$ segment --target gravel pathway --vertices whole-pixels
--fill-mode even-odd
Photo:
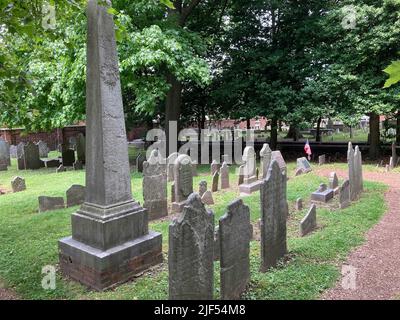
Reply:
[[[387,184],[390,188],[385,195],[388,210],[382,218],[380,222],[367,232],[365,243],[351,252],[343,266],[350,266],[356,268],[355,289],[344,289],[342,286],[343,277],[339,280],[335,288],[328,290],[323,294],[322,299],[327,300],[379,300],[396,299],[400,298],[400,185],[400,175],[395,173],[364,172],[364,180],[381,182]],[[328,177],[331,170],[318,169],[317,174]],[[347,178],[347,172],[339,170],[336,172],[340,178]]]

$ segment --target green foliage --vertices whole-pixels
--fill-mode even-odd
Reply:
[[[394,61],[383,71],[389,75],[389,79],[385,82],[384,88],[388,88],[395,84],[397,84],[400,80],[400,61],[399,60],[395,61]]]

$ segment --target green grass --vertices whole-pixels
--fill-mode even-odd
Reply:
[[[18,174],[26,179],[27,191],[0,196],[0,279],[15,290],[22,298],[33,299],[166,299],[168,295],[168,273],[166,261],[146,275],[113,290],[101,293],[93,292],[74,282],[65,280],[58,272],[56,291],[44,291],[41,286],[42,277],[41,270],[45,265],[58,265],[57,241],[62,238],[71,234],[70,215],[78,208],[72,208],[39,214],[37,199],[38,195],[63,196],[71,184],[84,184],[84,171],[70,171],[56,175],[55,169],[43,169],[36,171],[17,171],[15,160],[9,171],[0,173],[0,189],[10,189],[10,180]],[[281,267],[264,274],[258,271],[260,263],[259,252],[259,242],[253,241],[251,247],[252,284],[243,297],[250,299],[316,299],[323,290],[332,286],[338,278],[340,271],[337,266],[347,255],[352,248],[363,242],[365,232],[377,222],[385,210],[383,193],[387,188],[380,184],[366,182],[366,191],[360,201],[343,211],[318,209],[318,222],[321,229],[307,237],[301,239],[298,235],[298,225],[305,212],[293,212],[294,202],[298,197],[303,197],[307,202],[311,192],[327,180],[311,173],[296,178],[292,176],[295,164],[290,162],[289,169],[291,175],[288,185],[288,199],[291,210],[291,217],[288,222],[288,234],[289,258]],[[216,205],[212,206],[216,216],[216,223],[225,212],[227,205],[238,197],[235,168],[231,167],[231,179],[232,189],[214,194]],[[259,194],[243,198],[251,210],[251,218],[254,223],[260,218]],[[150,228],[163,233],[163,249],[166,254],[168,250],[168,229],[169,221],[159,222],[150,223]],[[141,191],[141,175],[135,172],[132,176],[133,195],[138,201],[143,202]],[[211,186],[211,179],[208,166],[200,166],[199,170],[200,176],[195,178],[195,187],[202,180],[206,180]],[[219,298],[219,264],[215,263],[215,297]]]

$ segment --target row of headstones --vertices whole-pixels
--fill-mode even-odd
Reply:
[[[214,215],[212,211],[206,209],[198,194],[191,194],[183,206],[183,211],[179,218],[175,219],[169,228],[169,297],[174,300],[203,299],[212,299],[214,288],[214,261],[216,256],[220,258],[221,288],[221,299],[238,299],[249,284],[250,278],[250,242],[252,238],[252,226],[250,222],[250,209],[240,200],[234,201],[228,208],[227,213],[219,220],[219,227],[215,237]],[[281,169],[276,161],[273,161],[268,171],[267,178],[263,180],[260,188],[261,214],[261,271],[265,272],[272,268],[277,266],[279,262],[287,253],[286,237],[287,233],[286,221],[289,214],[286,193],[287,180],[286,173],[282,173]]]
[[[85,187],[80,185],[72,185],[66,192],[66,204],[63,197],[58,197],[40,196],[38,197],[39,207],[39,213],[61,209],[75,206],[83,204],[85,200]]]
[[[0,139],[0,171],[7,170],[8,166],[11,166],[11,158],[16,158],[17,160],[19,170],[23,170],[30,169],[35,170],[46,166],[47,168],[60,166],[60,159],[47,159],[48,157],[49,149],[46,143],[42,141],[35,143],[29,142],[27,143],[21,142],[16,146],[11,146],[4,140]],[[83,165],[85,162],[85,137],[81,133],[76,139],[76,143],[77,161],[75,158],[75,151],[71,148],[69,144],[64,144],[59,147],[62,154],[62,158],[61,162],[63,166],[72,166],[76,163],[79,167],[79,163]]]

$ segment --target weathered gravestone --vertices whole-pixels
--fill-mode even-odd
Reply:
[[[311,197],[311,201],[316,202],[327,203],[334,198],[334,190],[327,188],[329,187],[325,184],[321,184],[319,188],[316,192],[312,193]]]
[[[248,195],[260,190],[260,187],[262,182],[257,180],[256,171],[256,155],[255,151],[253,147],[246,147],[243,154],[243,159],[244,163],[243,174],[244,178],[243,182],[239,187],[240,193]]]
[[[40,141],[36,143],[39,149],[39,154],[40,158],[48,158],[49,149],[46,143],[41,140]]]
[[[62,163],[64,167],[72,167],[75,161],[75,151],[72,149],[71,149],[69,144],[63,144],[62,147]]]
[[[64,198],[60,197],[53,197],[41,196],[38,198],[39,206],[39,213],[61,209],[65,208]]]
[[[265,179],[267,177],[268,171],[271,161],[272,155],[272,151],[269,146],[268,144],[264,144],[262,150],[260,151],[261,167],[261,175],[262,179]]]
[[[15,177],[11,182],[12,189],[14,193],[19,192],[26,190],[26,185],[25,180],[21,177]]]
[[[206,191],[207,191],[208,187],[208,185],[206,181],[201,181],[199,184],[199,194],[201,198]]]
[[[356,146],[354,150],[350,141],[348,148],[348,153],[347,157],[348,161],[349,179],[350,187],[350,195],[351,201],[357,200],[361,194],[363,190],[363,186],[362,163],[362,156],[358,146]]]
[[[219,224],[220,263],[221,300],[237,300],[245,290],[250,280],[250,262],[249,258],[250,250],[250,242],[252,238],[252,234],[253,230],[250,221],[250,208],[243,204],[243,200],[238,200],[229,205],[227,213],[220,219]]]
[[[218,172],[219,171],[221,166],[220,165],[216,160],[213,160],[211,164],[211,175],[214,176],[215,172]]]
[[[142,173],[143,171],[143,165],[146,160],[146,158],[144,154],[140,153],[136,159],[136,167],[138,172]]]
[[[167,179],[166,164],[163,164],[158,154],[158,150],[153,150],[148,160],[143,163],[143,178],[142,182],[143,188],[144,208],[148,209],[148,215],[150,220],[153,220],[168,216],[167,189]]]
[[[207,191],[203,194],[201,198],[202,202],[206,205],[214,205],[214,201],[213,197],[212,192],[208,190],[209,191]]]
[[[64,273],[86,285],[97,290],[104,290],[127,281],[154,265],[162,262],[162,236],[158,233],[149,231],[147,210],[143,208],[132,197],[132,193],[124,113],[123,106],[113,16],[109,11],[110,1],[89,0],[87,13],[88,33],[87,42],[86,133],[87,144],[86,161],[86,201],[77,212],[72,215],[72,236],[59,241],[60,268]]]
[[[214,213],[206,209],[198,194],[191,194],[183,209],[182,215],[171,224],[169,228],[169,257],[168,261],[169,267],[169,298],[172,300],[209,300],[213,299],[214,276]]]
[[[174,181],[174,167],[176,159],[179,157],[179,153],[175,152],[176,153],[172,153],[167,159],[167,174],[168,182],[170,182]]]
[[[297,159],[297,170],[301,170],[304,173],[308,173],[312,171],[311,165],[310,164],[308,160],[304,157]]]
[[[191,160],[189,156],[182,154],[176,159],[174,167],[175,196],[175,201],[172,205],[172,210],[174,213],[178,213],[182,212],[185,201],[188,199],[189,195],[193,193],[193,181]]]
[[[230,188],[229,173],[229,168],[227,163],[225,162],[224,162],[221,167],[220,171],[221,189],[221,190],[228,189]]]
[[[298,198],[296,201],[296,210],[299,211],[303,210],[303,200],[302,198]]]
[[[317,226],[317,221],[316,210],[317,208],[315,204],[312,204],[312,205],[307,214],[302,220],[300,223],[300,236],[303,237],[315,230]]]
[[[334,172],[333,171],[330,175],[329,180],[329,189],[335,190],[334,191],[336,194],[339,186],[339,182],[337,174]]]
[[[40,159],[39,148],[38,146],[30,142],[28,142],[23,148],[23,156],[25,169],[30,170],[28,169],[34,170],[39,169],[42,167],[42,163]]]
[[[212,179],[212,184],[211,191],[214,192],[218,192],[219,178],[219,173],[220,172],[216,171],[213,176]]]
[[[10,151],[9,144],[5,141],[1,139],[0,140],[0,171],[6,171],[7,169],[10,164]]]
[[[279,260],[283,258],[287,252],[287,231],[286,220],[288,216],[287,191],[287,179],[286,174],[283,174],[277,161],[273,160],[270,166],[268,174],[261,187],[260,199],[261,201],[261,221],[260,225],[261,233],[261,271],[265,272],[269,269],[277,266]]]
[[[21,142],[17,145],[17,162],[18,170],[25,170],[25,166],[24,149],[25,143]]]
[[[80,205],[84,203],[85,199],[86,188],[84,186],[80,185],[73,185],[66,191],[67,207],[70,207]]]
[[[339,190],[339,205],[340,209],[344,209],[350,206],[350,200],[351,202],[350,195],[350,185],[349,180],[345,180]]]
[[[284,174],[286,175],[287,166],[285,161],[280,151],[273,151],[271,155],[271,162],[276,160],[281,170],[282,174]]]
[[[77,159],[80,163],[85,164],[86,156],[85,157],[86,151],[86,141],[84,136],[81,132],[77,137],[76,151],[77,153]]]
[[[326,155],[324,154],[322,155],[320,155],[318,159],[319,163],[319,166],[321,166],[325,164],[326,162]]]

